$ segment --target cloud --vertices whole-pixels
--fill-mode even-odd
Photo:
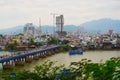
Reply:
[[[52,20],[52,15],[49,14],[52,13],[64,14],[65,20],[65,24],[78,24],[91,20],[102,18],[106,17],[111,18],[119,19],[120,17],[119,12],[120,14],[120,1],[118,0],[0,0],[0,24],[1,22],[0,26],[8,27],[10,26],[14,26],[20,24],[31,21],[31,22],[35,22],[35,24],[38,24],[38,22],[36,22],[39,17],[41,17],[43,25],[44,24],[48,24],[48,25],[53,23]],[[8,23],[8,25],[6,26],[5,25],[7,21]]]

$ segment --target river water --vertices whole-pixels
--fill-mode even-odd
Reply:
[[[18,69],[23,70],[23,69],[28,70],[34,70],[32,69],[36,66],[34,65],[38,65],[46,61],[46,60],[57,61],[56,64],[57,65],[65,64],[66,67],[69,66],[70,63],[73,62],[79,61],[84,58],[86,58],[92,60],[92,62],[97,63],[102,62],[100,61],[104,62],[112,57],[119,57],[120,55],[120,51],[87,51],[82,55],[69,55],[68,52],[60,53],[50,56],[49,57],[37,60],[33,60],[32,63],[26,63],[24,67]],[[8,52],[0,52],[0,55],[7,54],[11,54]]]

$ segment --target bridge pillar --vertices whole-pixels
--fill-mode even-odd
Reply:
[[[38,57],[41,58],[41,53],[40,54],[39,52]]]
[[[38,56],[39,56],[40,59],[41,57],[41,53],[40,52]]]
[[[9,63],[11,62],[9,61],[10,62],[5,62],[2,64],[3,68],[3,70],[9,70],[13,69],[13,65]]]
[[[6,59],[7,60],[3,60],[5,61],[1,64],[3,64],[3,68],[6,69],[10,69],[14,66],[22,66],[26,63],[24,62],[29,62],[27,63],[32,62],[33,59],[38,60],[40,58],[44,58],[53,54],[58,53],[59,53],[61,49],[60,49],[59,45],[58,47],[51,47],[50,49],[42,50],[34,52],[31,52],[27,53],[31,55],[24,55],[24,54],[19,57],[13,56],[13,59],[12,57],[10,61]],[[33,55],[34,53],[35,55]],[[13,60],[14,58],[15,60]],[[36,53],[37,53],[38,54],[36,54]],[[21,57],[22,57],[22,58],[21,59]],[[1,59],[1,58],[0,57],[0,59]],[[16,59],[16,58],[17,58],[18,59]]]
[[[46,53],[46,56],[50,56],[51,54],[50,50],[49,52],[48,50]]]
[[[24,66],[25,62],[26,61],[22,60],[22,58],[18,58],[20,59],[15,60],[15,66]]]
[[[42,58],[45,58],[46,56],[44,51],[41,55]]]
[[[30,63],[31,63],[33,59],[32,60],[32,56],[28,56],[25,58],[25,62]]]
[[[45,52],[44,50],[43,55],[46,55],[46,51]]]
[[[60,52],[60,49],[56,49],[55,52],[58,53]]]
[[[55,50],[51,50],[51,53],[54,54],[56,53]]]
[[[34,55],[33,54],[33,59],[36,60],[40,59],[39,58],[38,54]]]

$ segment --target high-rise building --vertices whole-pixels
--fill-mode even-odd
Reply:
[[[62,32],[63,31],[64,19],[63,15],[59,15],[61,16],[56,16],[56,31],[58,32]]]
[[[63,15],[58,15],[60,16],[56,16],[56,29],[57,37],[61,38],[66,36],[67,33],[64,31],[63,30],[64,23],[64,19]]]

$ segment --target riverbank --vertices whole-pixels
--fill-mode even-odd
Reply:
[[[103,51],[90,50],[92,51],[87,51],[82,54],[84,55],[69,55],[69,53],[67,52],[62,52],[58,54],[52,55],[45,58],[41,58],[38,60],[34,60],[30,63],[27,63],[23,66],[18,66],[13,68],[13,70],[3,70],[2,73],[3,75],[13,72],[17,72],[25,70],[28,70],[33,71],[33,70],[36,65],[40,65],[46,61],[49,60],[55,62],[53,61],[57,61],[55,65],[57,66],[62,65],[64,64],[66,68],[70,65],[71,62],[76,62],[80,61],[80,60],[85,58],[89,60],[92,60],[93,63],[103,63],[107,60],[108,60],[113,57],[120,57],[120,51],[113,51],[107,50],[105,51],[101,50]]]
[[[36,60],[38,61],[33,61],[33,62],[24,66],[23,67],[22,69],[28,70],[32,70],[34,66],[35,68],[35,65],[38,65],[42,63],[47,60],[53,61],[57,61],[56,65],[60,65],[65,64],[66,67],[70,65],[69,64],[72,62],[76,62],[79,61],[84,58],[86,58],[92,60],[94,64],[95,63],[104,62],[112,57],[119,57],[120,55],[120,51],[86,51],[86,53],[85,51],[83,55],[74,55],[70,56],[68,52],[64,52],[50,56],[42,59]]]
[[[16,67],[15,70],[25,70],[23,69],[28,70],[32,70],[35,65],[38,65],[42,63],[47,60],[56,61],[57,61],[57,64],[55,65],[65,64],[66,68],[71,62],[75,62],[80,60],[84,58],[90,59],[91,60],[95,63],[104,62],[112,57],[119,57],[120,55],[120,50],[116,51],[115,49],[114,51],[108,50],[88,50],[90,51],[86,51],[82,54],[84,55],[69,55],[69,53],[67,52],[62,52],[58,54],[52,55],[45,58],[41,58],[38,60],[34,60],[30,63],[26,63],[24,66],[20,67]]]

